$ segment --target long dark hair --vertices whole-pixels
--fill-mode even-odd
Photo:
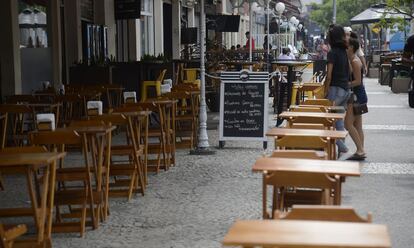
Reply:
[[[328,36],[328,40],[331,47],[331,48],[335,48],[335,47],[339,48],[346,49],[347,45],[346,44],[345,37],[345,33],[343,27],[339,25],[334,25],[334,24],[329,27]]]
[[[351,37],[348,42],[349,42],[349,46],[352,46],[354,54],[355,52],[356,54],[356,52],[360,47],[359,41],[356,39]]]

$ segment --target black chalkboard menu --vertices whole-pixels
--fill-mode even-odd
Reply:
[[[224,72],[221,77],[222,83],[221,88],[220,111],[220,141],[229,140],[255,140],[266,141],[265,134],[267,130],[268,116],[268,72],[256,72],[242,71],[240,72]]]

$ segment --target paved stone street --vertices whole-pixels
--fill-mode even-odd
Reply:
[[[210,143],[218,153],[211,156],[190,156],[187,151],[179,151],[177,155],[177,166],[165,172],[150,176],[150,182],[144,197],[137,195],[129,203],[124,199],[111,199],[111,214],[108,221],[97,230],[88,230],[84,238],[79,238],[77,234],[53,234],[54,247],[75,247],[79,248],[94,247],[172,247],[176,248],[187,247],[221,247],[221,241],[231,224],[238,219],[261,219],[261,175],[251,173],[251,167],[256,159],[264,154],[261,142],[227,142],[226,147],[220,150],[216,149],[218,132],[213,128],[218,114],[210,114],[209,119],[210,128],[209,133]],[[343,204],[354,206],[359,213],[364,215],[370,210],[373,214],[374,222],[388,225],[394,248],[406,248],[413,247],[414,239],[414,162],[413,140],[414,134],[414,110],[408,107],[407,94],[392,94],[388,86],[379,86],[376,80],[366,80],[369,100],[369,113],[364,116],[366,142],[367,160],[362,166],[363,174],[361,178],[349,178],[344,185]],[[353,151],[352,140],[347,137],[347,143]],[[5,186],[17,183],[9,178]],[[272,151],[271,143],[268,152]]]

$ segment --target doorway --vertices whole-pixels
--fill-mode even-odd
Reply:
[[[172,58],[173,51],[171,50],[173,49],[172,42],[172,5],[167,3],[163,3],[163,17],[164,37],[164,55],[168,58]]]

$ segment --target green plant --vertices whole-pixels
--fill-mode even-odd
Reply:
[[[165,55],[161,53],[156,56],[148,54],[144,54],[141,58],[141,61],[145,62],[160,61],[167,62],[171,61],[171,58],[166,56]]]

